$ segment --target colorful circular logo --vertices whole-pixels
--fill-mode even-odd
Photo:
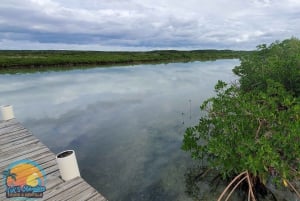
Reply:
[[[3,180],[6,187],[6,197],[9,198],[16,197],[37,198],[41,198],[46,190],[45,184],[46,184],[45,172],[44,171],[39,164],[33,161],[25,159],[25,160],[16,161],[8,166],[3,172]]]

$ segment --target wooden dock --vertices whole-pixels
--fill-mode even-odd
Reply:
[[[0,121],[0,174],[1,172],[0,181],[0,200],[14,200],[6,198],[5,188],[2,172],[13,162],[24,159],[28,159],[37,163],[42,167],[46,175],[47,182],[46,183],[46,190],[43,195],[43,198],[34,199],[30,198],[29,201],[36,200],[63,201],[86,201],[84,200],[93,201],[106,201],[106,199],[84,180],[80,176],[68,181],[64,181],[61,179],[56,160],[55,154],[53,153],[42,143],[27,129],[15,119],[12,119],[7,121]]]

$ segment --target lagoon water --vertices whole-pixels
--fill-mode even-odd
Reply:
[[[231,70],[235,66],[239,64],[239,60],[217,60],[217,61],[164,64],[154,65],[140,65],[124,67],[97,68],[56,72],[47,72],[30,74],[0,75],[0,104],[13,104],[16,118],[28,128],[45,144],[55,153],[68,149],[75,149],[82,176],[101,193],[111,201],[128,200],[141,201],[145,200],[158,201],[192,200],[185,192],[187,187],[185,175],[190,167],[195,164],[188,154],[180,149],[185,128],[195,124],[201,115],[199,107],[204,100],[214,94],[213,89],[217,80],[232,81],[236,79]]]

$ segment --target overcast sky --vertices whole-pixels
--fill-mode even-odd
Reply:
[[[300,37],[300,0],[159,0],[37,0],[0,0],[0,49],[66,49],[89,50],[143,50],[168,49],[255,49],[256,45],[263,43],[268,44],[277,40],[282,40],[293,36]]]

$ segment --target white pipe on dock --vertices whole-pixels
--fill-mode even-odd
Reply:
[[[9,120],[10,120],[16,117],[14,117],[13,106],[11,105],[5,105],[1,106],[1,108],[2,120],[6,121]]]
[[[76,157],[75,152],[74,150],[65,150],[67,151],[60,152],[60,153],[56,155],[56,159],[59,169],[61,176],[64,181],[67,181],[72,179],[76,177],[80,177],[80,174],[78,166]]]

